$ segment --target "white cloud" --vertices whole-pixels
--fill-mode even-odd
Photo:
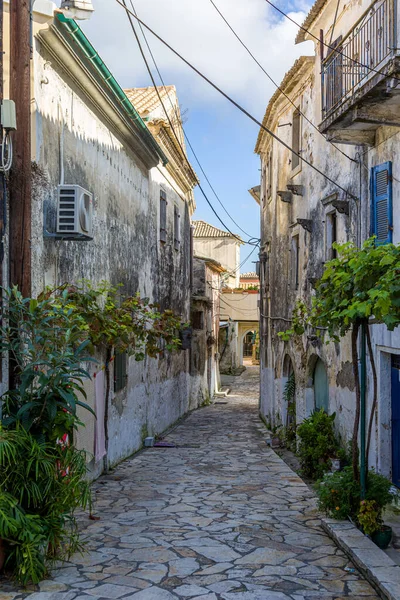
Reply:
[[[208,0],[134,0],[134,4],[140,18],[151,27],[206,75],[260,118],[271,95],[275,88],[249,56],[227,27]],[[296,58],[301,54],[310,54],[309,44],[293,45],[297,27],[282,17],[263,0],[215,0],[218,7],[271,76],[279,83]],[[150,84],[125,12],[114,0],[93,0],[95,11],[91,20],[82,24],[87,35],[122,85],[128,87]],[[146,34],[166,84],[177,84],[179,97],[186,107],[201,107],[211,103],[216,108],[221,107],[225,101],[182,62],[150,35]],[[304,11],[290,14],[299,23],[304,19]]]

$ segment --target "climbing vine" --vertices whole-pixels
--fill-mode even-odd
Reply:
[[[109,349],[113,348],[115,352],[125,352],[139,361],[143,360],[146,355],[155,358],[166,350],[174,351],[180,347],[179,331],[182,325],[180,317],[171,310],[161,311],[158,305],[150,302],[148,298],[141,298],[138,293],[132,296],[125,295],[120,286],[113,286],[106,282],[102,282],[96,288],[88,281],[82,281],[75,285],[66,285],[53,289],[48,289],[40,296],[39,300],[52,298],[55,304],[64,309],[70,316],[79,321],[83,340],[88,338],[92,350],[97,349]]]
[[[315,328],[316,335],[321,335],[321,330],[326,330],[331,340],[338,341],[351,330],[352,361],[356,390],[356,411],[353,432],[353,470],[355,478],[359,478],[358,463],[358,435],[360,416],[360,388],[358,366],[358,349],[357,340],[361,325],[366,325],[368,347],[374,381],[374,398],[369,422],[367,448],[369,448],[373,420],[377,403],[377,386],[376,371],[369,328],[369,322],[372,317],[376,322],[385,324],[391,332],[400,324],[400,247],[393,244],[377,245],[374,237],[366,241],[361,248],[349,243],[342,245],[334,244],[338,257],[326,263],[323,275],[316,285],[316,294],[309,309],[303,302],[297,304],[294,311],[292,328],[280,334],[281,339],[288,340],[292,335],[304,333],[306,327]]]

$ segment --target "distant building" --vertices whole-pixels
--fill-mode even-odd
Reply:
[[[247,289],[258,290],[259,288],[259,282],[260,284],[259,278],[256,272],[247,272],[249,273],[244,273],[240,275],[240,280],[239,287],[243,289]]]
[[[200,404],[211,400],[220,387],[219,370],[219,351],[218,342],[220,318],[220,302],[221,278],[226,271],[218,261],[206,257],[195,255],[193,259],[193,286],[191,319],[193,330],[193,337],[191,357],[192,397]]]
[[[230,288],[238,288],[240,280],[240,246],[244,243],[239,236],[235,236],[226,231],[220,229],[201,220],[194,220],[192,223],[194,227],[193,237],[194,239],[194,253],[203,256],[208,256],[219,262],[223,266],[226,271],[223,278],[223,283]]]

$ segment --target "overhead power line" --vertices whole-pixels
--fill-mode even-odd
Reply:
[[[122,0],[115,0],[121,6],[140,23],[165,46],[186,64],[211,86],[223,96],[240,111],[282,145],[286,148],[293,154],[337,188],[357,201],[359,199],[340,185],[315,166],[308,160],[303,157],[286,143],[243,107],[200,71],[171,46],[159,35],[124,5]],[[221,221],[214,208],[212,207],[213,212],[216,214],[217,218]],[[228,231],[230,230],[224,224]],[[202,190],[201,186],[198,187]],[[201,192],[205,195],[204,191]],[[236,236],[230,232],[232,235]]]
[[[240,43],[258,66],[273,84],[308,123],[319,133],[326,142],[330,144],[344,156],[354,162],[358,162],[349,156],[332,142],[326,138],[319,129],[299,108],[294,102],[285,92],[279,84],[275,81],[258,60],[249,48],[243,41],[231,25],[213,0],[210,0],[210,2],[228,27]]]
[[[287,14],[269,0],[265,0],[268,4],[290,21],[294,24],[300,29],[309,35],[313,38],[319,43],[326,47],[333,52],[343,57],[349,61],[372,72],[382,75],[382,71],[380,71],[362,63],[351,57],[345,54],[339,49],[324,42],[323,41],[293,19]],[[400,78],[391,75],[391,78],[397,80],[395,81],[400,81]]]
[[[239,266],[234,269],[226,273],[226,275],[231,276],[235,275],[242,267],[252,255],[258,246],[255,246],[251,251],[248,256],[246,256],[244,260],[239,264]]]
[[[239,225],[228,211],[218,195],[215,189],[211,183],[203,167],[182,124],[182,128],[185,139],[196,161],[205,179],[217,200],[225,212],[239,230],[251,239],[247,241],[251,242],[253,238]],[[168,98],[172,108],[178,121],[180,120],[179,114],[170,97],[166,89],[166,85],[160,71],[144,30],[141,23],[139,23],[139,27],[148,50],[152,60],[165,92]],[[137,12],[133,4],[133,0],[130,0],[131,7],[137,17]]]
[[[146,25],[138,18],[136,14],[127,7],[126,0],[116,1],[122,6],[123,6],[126,12],[133,32],[146,67],[159,100],[168,121],[170,127],[181,150],[183,158],[187,163],[190,170],[194,178],[197,180],[197,177],[186,155],[185,149],[183,148],[165,106],[146,57],[132,18],[133,17],[144,26]],[[231,231],[219,216],[199,182],[198,186],[210,207],[217,218],[226,230],[234,237],[240,241],[250,245],[254,245],[243,240]]]

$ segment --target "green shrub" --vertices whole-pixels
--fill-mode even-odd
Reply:
[[[321,478],[325,472],[329,470],[331,466],[330,458],[336,456],[339,450],[339,445],[335,435],[333,423],[335,419],[336,414],[329,415],[322,409],[315,412],[308,418],[303,421],[297,428],[297,432],[299,440],[298,453],[303,474],[308,477],[315,479]]]
[[[46,575],[48,565],[54,560],[66,559],[74,552],[81,549],[74,512],[80,508],[85,508],[90,502],[90,487],[85,478],[87,470],[85,453],[65,444],[47,442],[37,439],[22,427],[18,425],[15,430],[0,430],[0,538],[6,542],[7,556],[6,568],[12,572],[17,580],[24,585],[30,582],[37,583]]]
[[[317,482],[316,489],[319,501],[319,509],[323,511],[333,518],[340,519],[345,519],[349,517],[354,521],[358,523],[358,516],[360,509],[361,494],[360,493],[360,485],[358,481],[354,480],[353,472],[351,467],[346,467],[342,471],[331,474],[326,474],[321,481]],[[367,483],[366,500],[374,503],[377,510],[381,513],[384,507],[391,503],[397,497],[391,492],[392,486],[391,482],[382,475],[378,474],[372,470],[367,473]]]

